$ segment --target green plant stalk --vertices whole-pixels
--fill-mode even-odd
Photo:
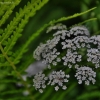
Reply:
[[[19,77],[26,89],[29,93],[30,95],[30,99],[33,100],[34,100],[34,98],[32,94],[31,93],[30,88],[29,90],[28,85],[26,81],[24,81],[20,73],[16,70],[16,66],[14,64],[5,53],[1,44],[0,42],[0,48],[2,53],[11,66],[15,72],[17,76],[18,77]]]

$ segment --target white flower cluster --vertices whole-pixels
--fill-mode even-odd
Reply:
[[[95,45],[97,45],[97,47],[100,51],[100,35],[96,35],[98,36],[94,36],[90,37],[90,41],[89,42]]]
[[[64,61],[63,65],[67,65],[69,66],[67,67],[72,68],[72,65],[71,64],[75,64],[76,62],[80,62],[81,60],[81,55],[77,55],[79,54],[76,52],[72,52],[72,51],[68,49],[67,52],[66,56],[65,56],[62,58]],[[68,64],[68,63],[69,63],[69,64]]]
[[[77,26],[72,28],[71,29],[69,32],[71,35],[79,36],[81,35],[85,36],[83,35],[89,36],[90,35],[88,29],[86,27],[82,26]]]
[[[82,84],[82,81],[85,81],[85,84],[89,85],[91,81],[93,84],[97,81],[95,80],[96,74],[97,73],[93,71],[91,67],[95,70],[100,67],[100,35],[96,36],[94,36],[90,37],[90,34],[87,28],[83,26],[77,26],[73,27],[69,30],[67,30],[66,26],[61,24],[57,24],[57,25],[49,27],[47,31],[47,33],[52,32],[49,34],[52,34],[52,38],[47,41],[43,45],[42,43],[38,46],[34,52],[34,58],[38,60],[43,60],[43,63],[47,65],[49,69],[54,67],[51,66],[56,66],[60,64],[64,65],[64,69],[71,68],[69,69],[74,68],[76,71],[75,77],[77,78],[79,84]],[[66,85],[63,85],[64,82],[68,82],[67,78],[69,78],[69,75],[65,75],[65,73],[64,72],[60,70],[61,71],[53,71],[48,78],[49,79],[49,83],[47,84],[56,85],[54,90],[58,91],[59,87],[62,87],[62,89],[66,89],[67,88]],[[83,62],[85,61],[84,65],[83,66]],[[88,63],[90,67],[86,67],[88,66]],[[54,32],[53,34],[51,33]],[[79,67],[82,66],[84,67]],[[92,63],[92,67],[91,65]],[[42,79],[43,81],[43,78]]]
[[[66,90],[67,89],[66,85],[64,85],[62,84],[68,82],[69,75],[66,75],[64,71],[60,70],[61,71],[54,71],[48,76],[50,77],[45,77],[45,74],[42,74],[42,72],[37,73],[34,77],[33,81],[34,85],[33,85],[37,91],[38,88],[39,90],[40,91],[38,92],[43,93],[43,89],[46,88],[46,82],[47,84],[47,85],[56,85],[55,88],[56,91],[58,91],[59,87],[62,87],[63,90]],[[47,83],[46,81],[47,81],[49,82]]]
[[[66,90],[67,89],[66,85],[63,85],[64,82],[68,82],[69,75],[65,75],[65,72],[61,70],[59,71],[53,71],[51,75],[50,73],[49,80],[48,86],[50,83],[52,85],[56,85],[55,88],[56,91],[58,91],[59,87],[62,87],[63,90]]]
[[[74,47],[74,44],[72,40],[66,40],[60,44],[64,45],[63,46],[62,49],[70,48],[68,49],[72,48],[75,48],[76,50],[76,47]]]
[[[59,41],[60,41],[60,36],[56,36],[56,37],[54,37],[53,39],[47,41],[46,44],[42,44],[41,42],[40,46],[37,47],[37,49],[35,50],[33,55],[35,59],[40,60],[40,59],[43,60],[43,62],[44,64],[48,64],[48,68],[50,68],[50,64],[53,63],[53,65],[57,65],[57,60],[59,62],[58,58],[57,57],[58,55],[60,55],[60,52],[57,52],[57,49],[55,48]],[[56,61],[54,61],[56,59]],[[42,59],[41,58],[42,58]],[[56,58],[57,58],[57,59]]]
[[[36,49],[37,50],[35,50],[33,55],[35,59],[40,60],[41,58],[41,54],[43,51],[46,45],[41,43],[40,44]]]
[[[46,81],[48,78],[44,76],[46,75],[41,73],[43,72],[40,72],[38,73],[34,76],[33,82],[34,82],[33,86],[34,86],[36,90],[39,89],[39,92],[42,93],[43,93],[43,89],[46,88],[46,84],[45,86]]]
[[[94,84],[96,80],[95,81],[96,74],[97,73],[93,71],[92,68],[84,66],[84,67],[77,68],[75,77],[77,77],[79,85],[80,84],[82,84],[82,81],[85,81],[85,84],[87,85],[91,84],[90,83],[91,80],[93,84]]]
[[[100,53],[98,49],[92,49],[94,48],[87,50],[88,54],[87,52],[87,58],[88,56],[87,61],[90,62],[94,63],[96,68],[100,67],[99,62],[100,64]]]

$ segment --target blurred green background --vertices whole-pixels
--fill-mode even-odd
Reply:
[[[23,34],[21,38],[19,38],[13,50],[15,50],[18,48],[19,44],[22,45],[26,42],[25,41],[40,28],[45,24],[49,22],[54,19],[57,19],[63,17],[67,17],[76,13],[79,13],[87,10],[93,7],[97,7],[96,9],[86,14],[76,18],[67,21],[61,22],[64,24],[68,27],[70,27],[86,20],[94,17],[98,19],[97,20],[88,22],[83,24],[90,30],[90,33],[91,35],[100,34],[100,0],[49,0],[49,2],[45,5],[43,6],[41,10],[37,11],[36,15],[34,17],[30,18],[22,33]],[[41,94],[33,88],[32,91],[33,91],[32,93],[36,100],[100,100],[100,74],[99,72],[100,70],[98,70],[97,81],[95,85],[85,86],[87,85],[81,84],[83,85],[78,85],[76,80],[74,80],[74,77],[71,78],[69,83],[68,84],[68,89],[65,91],[61,90],[57,92],[55,92],[53,87],[47,87],[47,88],[43,94]],[[28,52],[23,55],[23,58],[19,65],[20,65],[24,64],[21,62],[24,62],[29,61],[28,65],[29,64],[32,64],[30,63],[35,62],[32,56],[33,52],[40,42],[44,41],[48,36],[49,35],[45,33],[45,29],[44,32],[34,41],[29,45]],[[23,0],[22,0],[20,4],[17,6],[15,8],[13,12],[7,21],[3,26],[2,28],[5,28],[8,23],[12,20],[15,15],[16,10],[18,13],[19,9],[19,8],[23,8],[27,3],[27,0]],[[8,99],[5,97],[1,99],[0,100],[10,100],[11,97],[20,96],[24,96],[19,91],[18,93],[11,95],[13,94],[7,94],[6,97],[7,95],[9,99]],[[14,83],[12,88],[14,88],[18,89]],[[30,100],[27,95],[26,97],[26,100]],[[70,71],[71,75],[73,75],[73,71]],[[27,64],[25,68],[29,67],[28,66]],[[23,69],[21,68],[17,69],[19,70]],[[22,75],[24,72],[25,71],[22,71]],[[0,86],[3,87],[3,84]],[[18,100],[22,100],[20,99],[15,99]],[[0,89],[1,91],[2,89],[2,88]],[[30,83],[32,83],[31,81]],[[9,89],[8,87],[7,89]],[[28,0],[29,1],[31,0]],[[29,60],[30,58],[30,61]]]

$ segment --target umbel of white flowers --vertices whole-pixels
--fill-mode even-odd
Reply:
[[[79,84],[82,84],[83,82],[87,85],[89,85],[91,81],[94,85],[96,81],[95,78],[97,73],[92,70],[93,67],[94,70],[100,67],[100,35],[94,36],[90,36],[90,34],[87,28],[83,26],[75,26],[73,27],[69,30],[67,30],[66,26],[61,24],[57,24],[57,25],[49,27],[47,30],[47,33],[52,32],[49,34],[52,34],[52,39],[47,40],[45,43],[40,43],[40,44],[36,49],[33,54],[34,58],[37,60],[42,60],[43,63],[47,65],[48,70],[52,69],[51,68],[51,66],[56,66],[60,63],[61,64],[65,67],[66,65],[66,67],[65,71],[68,68],[73,68],[77,71],[76,72],[75,76],[78,81]],[[66,84],[64,83],[68,82],[68,77],[69,79],[70,75],[64,73],[66,72],[61,70],[59,71],[54,71],[47,76],[44,74],[40,72],[35,75],[33,80],[36,91],[38,89],[42,94],[44,87],[45,89],[47,84],[48,85],[55,86],[55,90],[58,91],[58,90],[61,86],[63,90],[66,90],[67,88]],[[87,61],[86,65],[80,65],[82,64],[81,62],[85,59],[86,63]],[[82,53],[82,49],[85,53],[85,58],[84,55]],[[54,32],[53,34],[51,33]],[[89,65],[87,64],[91,64]],[[55,68],[54,70],[56,70]],[[91,65],[92,64],[92,66]]]

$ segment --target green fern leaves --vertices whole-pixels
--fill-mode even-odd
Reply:
[[[0,10],[0,16],[2,16],[1,20],[0,21],[0,27],[4,24],[7,19],[13,11],[13,10],[15,7],[15,6],[19,4],[21,0],[16,0],[18,1],[14,0],[10,0],[10,2],[14,3],[13,4],[5,5],[2,4],[1,9],[3,10]]]
[[[34,100],[33,95],[32,97],[30,89],[28,89],[27,85],[27,81],[26,83],[22,78],[21,74],[16,70],[18,70],[15,65],[15,64],[19,62],[19,59],[22,57],[17,57],[17,58],[16,60],[16,55],[14,54],[17,54],[13,52],[12,49],[14,46],[19,37],[23,36],[22,35],[21,32],[22,32],[24,27],[27,23],[30,17],[34,16],[36,13],[36,11],[40,9],[44,4],[48,2],[48,0],[36,0],[38,1],[31,0],[31,2],[28,2],[26,6],[25,5],[23,9],[21,8],[20,7],[19,12],[16,12],[16,16],[13,19],[7,26],[5,29],[0,29],[0,69],[3,70],[1,71],[6,70],[7,73],[10,74],[10,72],[18,78],[20,78],[20,79],[22,83],[25,87],[28,92],[29,92],[30,96],[27,98],[31,98],[29,99]],[[9,2],[14,2],[14,4],[5,6],[0,5],[2,6],[0,7],[4,9],[0,12],[0,18],[1,18],[0,22],[0,26],[2,26],[5,22],[12,12],[15,6],[19,4],[20,2],[20,0],[11,1]],[[15,94],[19,92],[16,90],[17,91],[11,90],[5,92],[1,94],[0,94],[1,96],[0,97],[8,94],[11,93]],[[19,48],[18,54],[20,53],[20,49]],[[22,89],[20,90],[18,91],[25,91]],[[27,50],[22,51],[24,52]],[[7,75],[2,76],[4,77]],[[13,82],[11,81],[10,81],[11,83]],[[12,66],[12,70],[11,68]],[[8,81],[7,82],[8,84]]]
[[[0,45],[1,43],[4,47],[4,50],[5,54],[9,54],[8,55],[12,52],[9,52],[13,47],[18,39],[21,35],[21,31],[22,32],[24,27],[27,23],[30,17],[34,16],[37,10],[38,10],[49,0],[44,0],[40,1],[42,0],[38,0],[33,3],[31,0],[31,4],[29,1],[25,7],[24,5],[23,11],[21,7],[19,10],[19,13],[16,12],[16,17],[10,22],[11,23],[6,26],[8,27],[4,29],[3,33],[0,37]]]

